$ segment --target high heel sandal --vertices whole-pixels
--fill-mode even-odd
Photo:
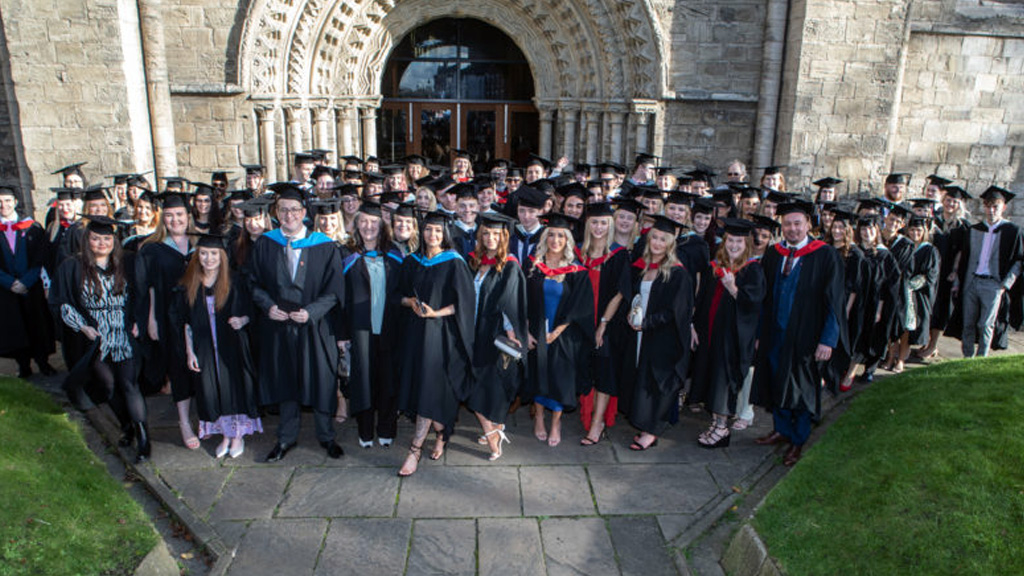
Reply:
[[[727,426],[712,426],[705,434],[698,438],[698,444],[700,447],[710,449],[722,447],[728,447],[730,444],[731,435]]]
[[[408,477],[414,474],[417,470],[422,454],[422,443],[418,446],[410,444],[409,453],[403,465],[397,473],[398,477]],[[406,472],[410,459],[412,459],[413,466],[411,470]]]
[[[585,447],[594,446],[600,443],[601,440],[608,438],[608,433],[607,428],[602,428],[601,432],[598,435],[598,440],[593,440],[588,436],[584,436],[580,441],[580,445]]]
[[[496,433],[498,434],[498,439],[496,449],[492,451],[489,457],[489,461],[494,461],[498,459],[502,456],[502,443],[504,442],[511,443],[510,439],[506,435],[502,427],[493,429],[492,431],[485,434],[485,437],[488,438]],[[490,443],[488,439],[488,446]]]
[[[483,445],[487,445],[490,443],[487,439],[487,434],[480,434],[477,439],[478,444]],[[501,424],[496,427],[503,431],[505,430],[505,424]]]
[[[430,459],[435,461],[439,460],[443,457],[446,443],[443,435],[443,431],[435,431],[435,445],[430,455]]]

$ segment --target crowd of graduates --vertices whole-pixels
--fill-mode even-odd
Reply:
[[[332,459],[343,455],[333,424],[354,417],[361,449],[392,446],[402,413],[416,422],[399,475],[415,473],[430,430],[436,434],[428,457],[440,459],[462,405],[476,416],[491,461],[502,456],[507,414],[528,405],[536,439],[553,447],[562,443],[562,415],[577,412],[586,430],[581,446],[597,445],[620,415],[638,430],[629,448],[647,451],[684,410],[710,413],[710,424],[695,440],[707,449],[729,446],[732,435],[752,425],[755,404],[771,411],[774,431],[755,440],[761,444],[789,443],[784,463],[794,465],[820,412],[822,391],[845,392],[883,370],[901,373],[907,361],[934,357],[943,334],[961,339],[964,357],[984,356],[1021,323],[1021,272],[1024,236],[1003,214],[1014,193],[994,185],[979,193],[981,217],[973,224],[968,209],[972,196],[953,181],[931,174],[918,190],[907,173],[887,176],[882,197],[839,196],[840,178],[818,178],[813,198],[787,191],[783,167],[767,167],[754,183],[739,160],[729,163],[720,182],[714,168],[702,165],[684,172],[641,153],[630,168],[610,161],[594,166],[531,156],[519,166],[500,159],[476,166],[468,152],[450,150],[451,164],[438,167],[415,155],[389,163],[315,150],[294,155],[291,180],[267,184],[262,165],[243,165],[244,178],[232,189],[229,171],[215,171],[207,183],[126,173],[90,186],[83,163],[64,167],[40,223],[24,211],[22,190],[0,187],[0,307],[5,319],[0,354],[17,359],[21,377],[53,373],[48,358],[61,342],[68,398],[82,411],[107,402],[123,427],[122,446],[134,446],[140,463],[151,455],[145,396],[169,392],[177,405],[182,442],[193,450],[207,437],[220,437],[216,458],[243,454],[245,436],[263,431],[262,414],[278,413],[277,441],[266,461],[280,460],[296,445],[303,406],[313,413],[317,439]]]

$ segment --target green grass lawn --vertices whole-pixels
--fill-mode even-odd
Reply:
[[[0,556],[0,574],[66,575],[130,574],[159,538],[142,510],[87,447],[78,428],[47,395],[23,381],[11,378],[0,378]]]
[[[772,554],[788,574],[1024,574],[1024,358],[1018,356],[949,362],[884,379],[859,395],[849,408],[784,480],[773,489],[753,522]]]

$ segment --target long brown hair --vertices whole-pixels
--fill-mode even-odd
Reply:
[[[845,232],[842,239],[843,245],[840,247],[836,247],[843,258],[846,258],[854,245],[854,228],[851,223],[849,223],[843,220],[834,220],[830,228],[834,228],[836,223],[839,222],[843,224]],[[836,242],[840,239],[831,235],[831,231],[830,229],[831,244],[835,247]]]
[[[715,261],[733,271],[737,270],[752,258],[754,253],[753,242],[750,236],[745,237],[745,247],[743,252],[737,260],[730,260],[729,256],[726,250],[726,236],[732,236],[726,232],[723,236],[722,241],[715,254]]]
[[[498,273],[502,272],[508,258],[508,247],[510,236],[508,229],[503,227],[500,232],[500,239],[495,254],[495,263],[493,267]],[[469,264],[471,269],[475,271],[480,268],[482,259],[485,251],[483,247],[483,231],[486,226],[478,226],[477,230],[476,249],[469,257]]]
[[[101,286],[100,271],[96,263],[96,258],[89,244],[90,235],[98,233],[87,230],[78,256],[81,264],[82,274],[82,285],[83,291],[97,293]],[[119,241],[114,238],[112,251],[108,260],[108,264],[105,274],[114,278],[114,294],[119,295],[126,291],[127,282],[122,264],[123,252]]]
[[[227,252],[222,248],[215,248],[199,247],[194,253],[179,284],[185,288],[187,301],[190,307],[194,305],[200,291],[204,288],[203,283],[204,272],[200,263],[199,250],[218,250],[220,257],[220,262],[218,268],[217,277],[213,285],[215,309],[219,312],[226,303],[231,290],[231,282],[229,270]]]

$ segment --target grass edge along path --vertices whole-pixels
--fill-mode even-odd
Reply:
[[[158,541],[158,536],[141,508],[88,448],[78,427],[46,393],[19,379],[0,377],[0,535],[0,575],[31,574],[35,575],[112,574],[129,574]]]
[[[1024,427],[1024,356],[946,362],[881,380],[855,398],[848,410],[769,495],[752,522],[773,556],[788,574],[1020,574],[1024,566]]]

